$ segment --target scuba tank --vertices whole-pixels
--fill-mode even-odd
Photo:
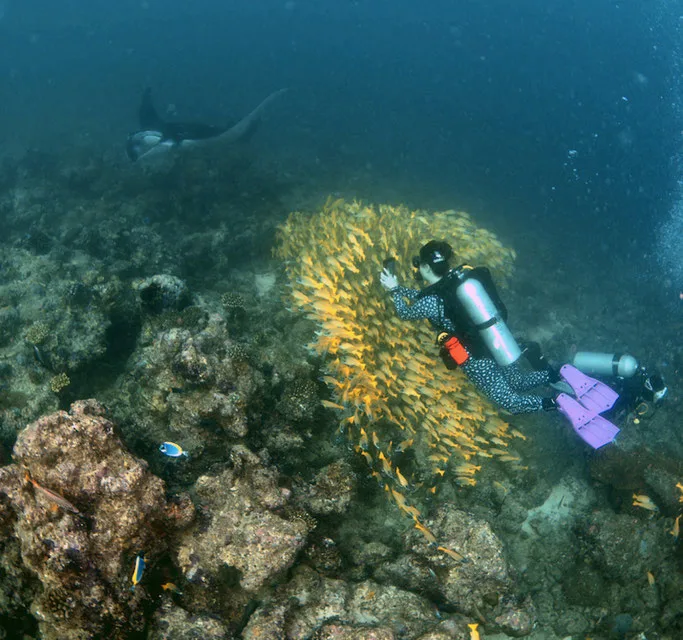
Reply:
[[[631,378],[636,375],[640,369],[639,363],[633,356],[626,354],[616,354],[592,352],[577,352],[572,361],[573,366],[590,376],[595,374],[605,376],[627,378]]]
[[[464,309],[482,341],[499,366],[507,366],[517,361],[523,353],[506,324],[498,307],[487,291],[484,285],[477,277],[476,271],[465,264],[452,271],[458,283],[455,292],[455,296]]]

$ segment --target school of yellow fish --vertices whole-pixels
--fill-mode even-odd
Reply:
[[[390,297],[378,282],[384,258],[397,258],[399,283],[413,287],[411,259],[423,244],[435,237],[449,241],[459,262],[490,267],[497,282],[504,281],[511,273],[515,255],[486,230],[476,227],[466,213],[455,211],[434,212],[412,211],[402,206],[374,205],[328,199],[322,210],[314,214],[292,213],[279,229],[275,253],[284,263],[289,282],[288,304],[315,321],[320,328],[309,348],[324,357],[324,379],[333,399],[322,404],[338,413],[340,429],[346,433],[354,448],[399,508],[414,520],[414,525],[433,544],[436,539],[422,522],[418,505],[428,493],[435,494],[440,482],[452,480],[461,485],[476,485],[475,476],[485,458],[495,458],[521,469],[521,460],[508,446],[513,437],[525,437],[504,422],[494,407],[471,387],[461,372],[447,370],[439,358],[433,331],[426,322],[405,322],[397,317]]]

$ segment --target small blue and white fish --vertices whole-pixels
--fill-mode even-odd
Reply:
[[[136,557],[134,566],[134,570],[131,579],[132,582],[131,591],[134,591],[136,586],[138,585],[142,578],[146,565],[145,560],[144,553],[139,553]]]
[[[177,458],[182,456],[189,457],[187,453],[183,450],[181,446],[175,443],[166,441],[162,443],[159,447],[159,451],[165,455],[169,457]]]

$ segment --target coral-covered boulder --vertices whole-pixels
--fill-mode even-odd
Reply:
[[[396,637],[390,628],[361,628],[335,624],[330,624],[321,628],[316,635],[316,640],[395,640]]]
[[[107,399],[115,407],[127,440],[137,442],[142,450],[150,451],[150,465],[161,475],[168,461],[157,454],[159,443],[168,440],[179,443],[190,456],[174,466],[175,479],[183,478],[187,485],[214,463],[223,463],[230,442],[246,437],[248,424],[258,423],[258,416],[263,403],[265,382],[263,375],[244,356],[229,337],[224,319],[216,314],[207,314],[195,307],[188,307],[183,314],[169,314],[165,321],[174,324],[170,327],[160,320],[146,319],[137,348],[131,359],[133,370],[121,377],[119,386]]]
[[[515,597],[515,586],[505,557],[502,543],[487,523],[449,505],[442,505],[427,523],[439,542],[428,546],[419,532],[411,531],[406,534],[406,547],[410,552],[379,566],[374,572],[375,579],[396,584],[405,588],[429,594],[431,598],[443,603],[444,608],[479,619],[483,616],[491,626],[519,636],[529,632],[536,623],[536,615],[531,601],[519,603]]]
[[[346,512],[349,508],[355,495],[357,484],[356,476],[349,464],[344,461],[337,461],[322,468],[315,476],[311,484],[302,484],[301,504],[308,511],[317,516],[324,516],[334,514],[340,515]]]
[[[33,572],[42,586],[42,591],[32,603],[32,613],[39,620],[42,638],[63,640],[100,637],[122,638],[143,627],[144,578],[135,590],[131,590],[131,576],[137,554],[144,553],[148,563],[166,550],[164,531],[174,522],[172,509],[166,503],[164,483],[148,471],[146,463],[128,452],[115,433],[114,425],[105,416],[105,409],[93,400],[74,402],[69,412],[60,411],[39,419],[21,432],[14,449],[15,463],[0,478],[0,491],[6,495],[15,514],[12,534],[20,541],[22,563]]]
[[[292,565],[298,552],[305,544],[310,526],[304,517],[285,518],[277,512],[287,505],[290,492],[277,487],[277,473],[265,468],[257,456],[241,445],[236,445],[231,452],[233,467],[216,476],[200,476],[195,486],[203,513],[208,522],[198,522],[196,527],[184,532],[178,551],[178,564],[188,579],[196,584],[217,584],[227,568],[238,571],[240,587],[248,592],[254,593]]]
[[[436,625],[438,621],[434,608],[427,600],[416,594],[394,587],[367,581],[356,584],[324,577],[309,567],[301,565],[294,570],[292,579],[278,590],[276,602],[267,603],[254,613],[243,633],[244,640],[255,640],[259,638],[285,638],[289,640],[305,640],[312,637],[317,638],[351,640],[389,640],[395,638],[414,638]]]
[[[191,304],[192,296],[185,282],[172,275],[162,274],[134,282],[133,287],[137,292],[145,310],[154,313],[160,313],[169,310],[180,310]]]
[[[192,615],[180,607],[167,600],[155,614],[153,628],[148,636],[148,640],[230,640],[232,637],[220,620],[208,615]]]
[[[419,541],[414,547],[418,554],[429,558],[429,563],[442,578],[439,582],[439,590],[447,605],[469,615],[473,615],[485,608],[485,603],[497,603],[500,597],[509,594],[513,585],[504,554],[502,542],[494,533],[487,522],[475,518],[469,514],[446,505],[437,511],[431,527],[441,546],[463,555],[466,561],[460,563],[441,551],[426,547],[415,531],[411,534],[412,538]]]

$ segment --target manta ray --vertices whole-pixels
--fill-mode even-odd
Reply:
[[[192,122],[166,121],[160,117],[152,101],[151,89],[147,88],[144,92],[138,113],[140,129],[128,136],[126,151],[130,161],[135,162],[157,158],[189,149],[204,148],[231,144],[248,139],[256,129],[266,108],[288,89],[281,89],[271,94],[247,115],[236,123],[226,127]]]

